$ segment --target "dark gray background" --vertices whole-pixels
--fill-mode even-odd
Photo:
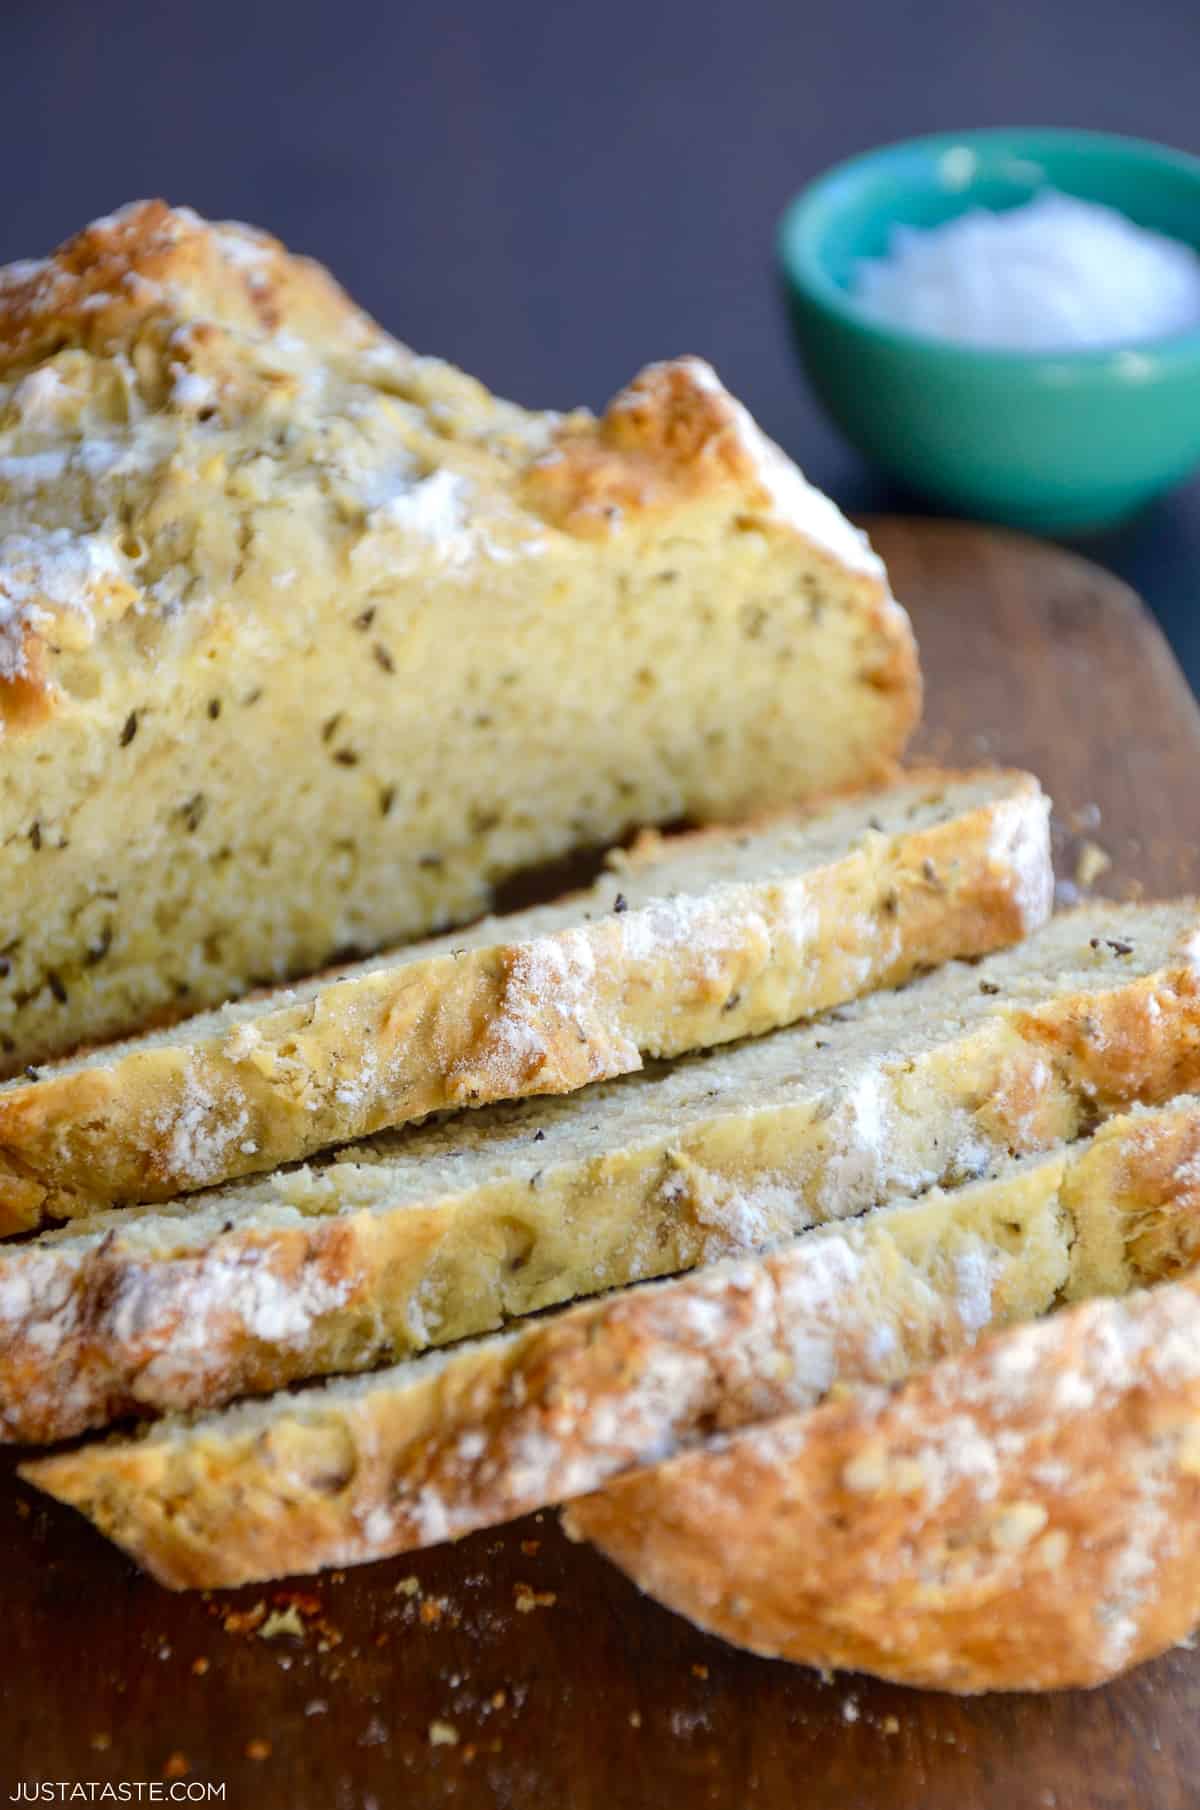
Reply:
[[[876,481],[826,424],[796,375],[771,272],[773,224],[790,193],[829,163],[873,143],[928,130],[983,124],[1065,124],[1140,133],[1200,152],[1200,0],[998,0],[857,0],[811,7],[802,0],[590,0],[472,0],[462,5],[204,0],[203,4],[0,0],[0,167],[6,172],[0,259],[39,254],[93,215],[146,193],[264,225],[328,262],[356,296],[402,339],[460,362],[499,391],[534,404],[600,403],[645,360],[685,351],[703,353],[814,478],[850,507],[911,507]],[[1195,685],[1200,686],[1200,486],[1194,482],[1133,524],[1087,549],[1135,583],[1159,613]]]

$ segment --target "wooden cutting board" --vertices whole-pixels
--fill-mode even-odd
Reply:
[[[645,1600],[593,1553],[567,1545],[550,1513],[454,1547],[277,1589],[255,1589],[209,1598],[169,1595],[143,1578],[80,1519],[11,1482],[7,1461],[0,1480],[5,1648],[0,1670],[0,1806],[22,1781],[216,1781],[230,1810],[418,1810],[437,1805],[603,1810],[681,1805],[746,1810],[1171,1810],[1200,1802],[1200,1655],[1180,1650],[1095,1694],[956,1700],[754,1660],[705,1637]],[[1137,598],[1093,565],[1031,540],[959,525],[883,520],[871,526],[921,638],[929,696],[921,752],[954,762],[1009,761],[1037,769],[1057,803],[1059,872],[1070,879],[1087,842],[1112,859],[1096,888],[1122,897],[1200,888],[1200,713],[1156,628]],[[303,1632],[264,1638],[275,1610]]]

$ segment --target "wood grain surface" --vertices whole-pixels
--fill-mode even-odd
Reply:
[[[1200,1803],[1200,1656],[1180,1650],[1099,1693],[958,1700],[756,1660],[721,1646],[644,1600],[596,1556],[566,1543],[552,1513],[430,1553],[283,1587],[174,1598],[143,1578],[82,1521],[16,1485],[7,1459],[0,1480],[6,1637],[0,1681],[0,1802],[36,1781],[220,1783],[230,1810],[416,1810],[442,1805],[601,1810],[681,1805],[760,1810],[1177,1810]],[[966,526],[886,519],[871,526],[920,635],[929,687],[922,751],[962,763],[990,759],[1033,766],[1056,798],[1060,872],[1069,882],[1089,841],[1112,859],[1095,888],[1120,897],[1200,888],[1200,712],[1139,600],[1093,566],[1045,545]],[[301,1633],[271,1632],[270,1614],[286,1611]]]

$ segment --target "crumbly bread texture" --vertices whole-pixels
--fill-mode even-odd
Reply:
[[[22,900],[22,923],[0,954],[0,1051],[6,1069],[223,1000],[241,991],[477,915],[502,877],[575,846],[609,842],[634,823],[734,818],[883,774],[919,715],[919,678],[911,629],[868,545],[760,432],[699,359],[650,366],[600,417],[526,413],[439,361],[413,355],[357,310],[322,269],[259,232],[146,202],[94,223],[47,260],[0,271],[0,725],[5,739],[0,817],[8,893]]]
[[[1200,1080],[1200,986],[1195,905],[1095,908],[1057,919],[1021,945],[976,964],[955,963],[900,990],[876,994],[804,1025],[561,1098],[504,1106],[353,1146],[325,1165],[279,1174],[165,1207],[107,1213],[0,1251],[0,1429],[9,1440],[49,1442],[127,1414],[203,1408],[316,1375],[358,1371],[481,1332],[565,1300],[691,1267],[926,1188],[978,1175],[1010,1152],[1042,1151],[1136,1101],[1160,1102]],[[379,1382],[370,1412],[386,1425],[409,1372]]]
[[[588,1491],[712,1435],[820,1403],[836,1385],[892,1382],[969,1345],[984,1328],[1036,1316],[1066,1297],[1118,1292],[1193,1262],[1200,1239],[1200,1103],[1190,1100],[1114,1120],[1091,1140],[1037,1159],[1009,1159],[994,1178],[812,1232],[769,1254],[733,1260],[670,1282],[617,1294],[494,1339],[418,1360],[402,1369],[238,1407],[196,1422],[165,1421],[139,1439],[110,1441],[26,1464],[23,1476],[83,1512],[163,1582],[175,1587],[217,1586],[361,1561],[439,1541]],[[720,1540],[713,1538],[710,1563],[719,1566]]]
[[[805,1414],[785,1416],[625,1479],[568,1510],[569,1531],[592,1540],[651,1594],[711,1632],[761,1653],[827,1668],[862,1669],[902,1683],[963,1692],[1096,1686],[1188,1637],[1200,1618],[1200,1276],[1192,1274],[1119,1300],[1095,1301],[984,1340],[977,1350],[944,1360],[897,1392],[871,1386]],[[1196,1156],[1184,1187],[1189,1224],[1180,1237],[1196,1260]]]
[[[913,969],[1011,944],[1046,920],[1052,897],[1047,800],[1034,778],[1012,773],[956,774],[929,769],[839,803],[732,831],[707,831],[666,839],[650,831],[591,888],[558,904],[493,920],[301,986],[269,993],[0,1086],[0,1230],[13,1230],[111,1205],[150,1201],[304,1157],[316,1150],[444,1109],[530,1094],[560,1093],[640,1067],[643,1054],[664,1057],[762,1032],[911,976]]]

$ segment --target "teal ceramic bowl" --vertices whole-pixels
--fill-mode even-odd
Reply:
[[[1001,209],[1024,202],[1043,186],[1111,205],[1138,223],[1200,247],[1200,160],[1149,142],[1074,130],[1012,129],[938,135],[878,149],[836,167],[797,196],[780,221],[778,251],[797,347],[814,388],[843,431],[860,450],[901,481],[954,510],[1049,532],[1077,533],[1113,524],[1189,473],[1200,461],[1200,330],[1112,349],[1037,353],[962,346],[876,323],[858,307],[849,290],[858,259],[883,256],[894,224],[933,227],[974,206]]]

